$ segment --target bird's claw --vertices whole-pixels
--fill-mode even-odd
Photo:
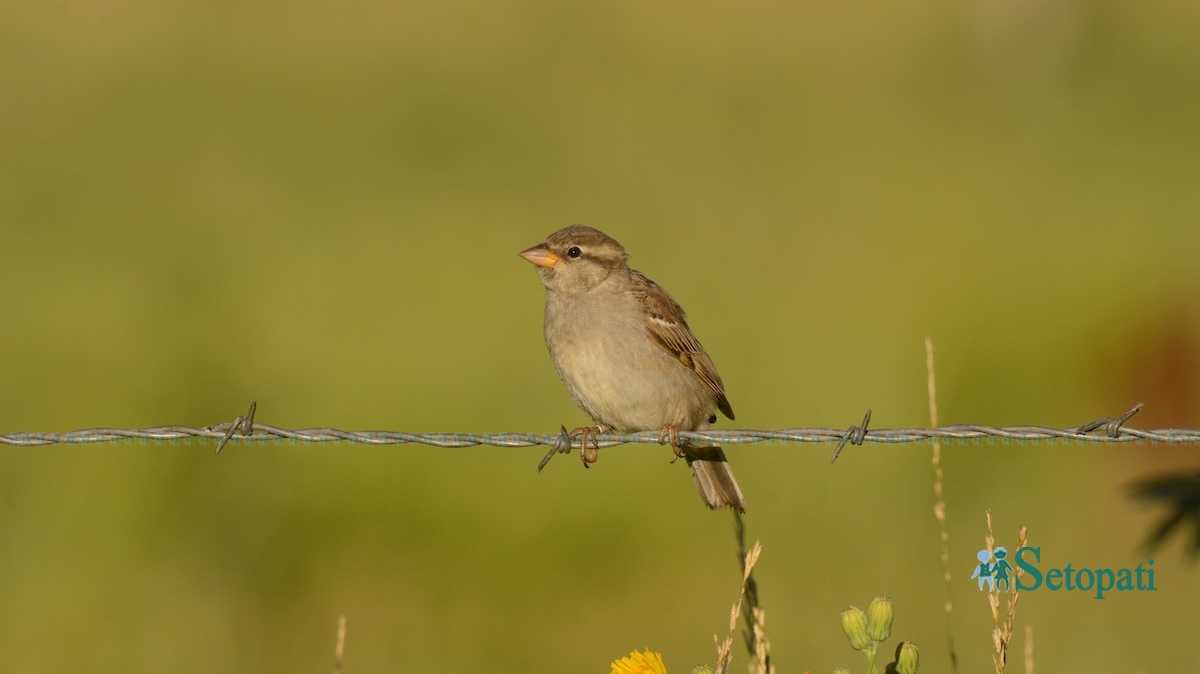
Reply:
[[[598,459],[598,440],[592,436],[598,436],[603,432],[601,428],[597,427],[580,427],[571,431],[569,435],[572,440],[579,436],[581,443],[580,454],[581,460],[585,468],[589,468],[591,463],[595,463]],[[588,441],[591,437],[593,445],[589,447]]]
[[[659,444],[665,444],[668,438],[674,453],[674,458],[670,461],[673,463],[685,455],[684,454],[679,441],[679,425],[666,425],[660,432],[658,439]]]

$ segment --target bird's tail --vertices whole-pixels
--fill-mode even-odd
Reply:
[[[696,447],[686,446],[683,451],[702,500],[709,508],[714,509],[727,506],[744,513],[745,509],[744,498],[722,449],[718,446],[704,447]]]

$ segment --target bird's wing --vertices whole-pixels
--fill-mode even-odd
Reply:
[[[718,408],[730,419],[734,419],[734,413],[724,391],[723,383],[712,361],[687,325],[683,309],[663,288],[635,269],[632,273],[634,294],[641,300],[647,314],[647,331],[657,345],[696,373],[704,383],[710,387],[716,396]]]

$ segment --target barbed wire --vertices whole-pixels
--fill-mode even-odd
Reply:
[[[131,440],[169,441],[192,438],[217,440],[217,454],[233,438],[253,442],[288,440],[300,442],[324,442],[345,441],[371,445],[416,444],[447,448],[486,445],[504,447],[550,446],[551,450],[539,465],[539,469],[557,452],[569,452],[577,436],[561,427],[558,434],[504,433],[487,434],[442,432],[426,433],[370,430],[366,431],[347,431],[331,428],[287,429],[254,422],[256,403],[252,402],[248,413],[231,422],[204,427],[173,425],[139,429],[95,428],[63,433],[27,432],[0,434],[0,444],[20,446],[40,446],[56,444],[77,444]],[[708,442],[724,444],[746,444],[770,441],[806,443],[837,442],[832,459],[836,458],[846,444],[919,442],[936,438],[951,440],[992,438],[1023,441],[1063,440],[1106,443],[1151,442],[1179,444],[1200,443],[1200,429],[1169,429],[1143,430],[1123,425],[1143,407],[1140,403],[1121,416],[1102,418],[1079,426],[1060,428],[1030,425],[1000,427],[978,424],[960,424],[931,428],[868,429],[871,411],[867,411],[862,423],[845,429],[823,428],[794,428],[777,430],[734,429],[678,432],[678,438],[684,442]],[[664,435],[657,430],[634,433],[589,434],[589,443],[600,449],[628,443],[665,444]]]

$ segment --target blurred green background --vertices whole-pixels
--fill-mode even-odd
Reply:
[[[1072,426],[1146,402],[1136,427],[1200,426],[1200,5],[1187,1],[749,3],[79,3],[8,3],[0,21],[0,433],[232,421],[255,398],[260,422],[289,427],[540,433],[585,422],[555,377],[541,338],[542,286],[518,253],[568,223],[595,225],[624,243],[638,267],[675,294],[722,373],[741,428],[846,427],[874,408],[873,427],[928,425],[923,337],[935,340],[941,422]],[[347,614],[346,672],[599,672],[635,647],[662,650],[673,673],[712,661],[740,580],[729,514],[704,510],[684,469],[661,447],[609,449],[589,472],[570,456],[534,472],[544,450],[234,443],[217,459],[211,442],[0,448],[0,646],[7,672],[329,672],[338,614]],[[896,637],[918,643],[925,671],[947,671],[946,630],[929,445],[852,447],[831,467],[828,446],[771,444],[728,450],[749,503],[749,536],[765,544],[758,576],[775,663],[783,673],[863,667],[839,630],[838,611],[886,593],[897,601]],[[1126,499],[1130,479],[1199,463],[1196,447],[950,443],[944,456],[960,671],[991,671],[991,614],[970,578],[990,507],[1000,545],[1014,546],[1020,524],[1052,565],[1129,568],[1150,556],[1139,546],[1161,513]],[[1193,671],[1199,668],[1200,575],[1179,538],[1154,554],[1158,592],[1091,596],[1040,591],[1021,597],[1016,633],[1033,624],[1039,671]]]

